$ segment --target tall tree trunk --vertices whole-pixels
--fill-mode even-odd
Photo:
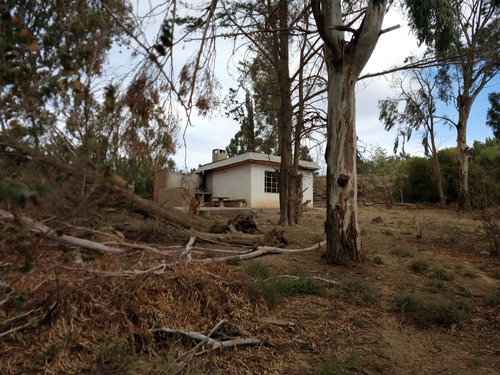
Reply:
[[[363,20],[350,41],[346,41],[344,33],[338,26],[343,26],[342,2],[338,0],[317,0],[312,2],[312,7],[319,33],[325,44],[325,57],[328,69],[328,100],[326,157],[327,169],[327,213],[325,225],[327,240],[326,259],[328,263],[338,263],[345,255],[356,262],[363,259],[357,214],[356,138],[355,123],[355,87],[357,79],[370,57],[377,43],[386,9],[387,1],[381,0],[370,0],[365,8]]]
[[[438,153],[435,141],[434,124],[431,117],[431,124],[429,134],[431,141],[431,149],[433,161],[433,167],[436,180],[437,188],[440,200],[440,207],[445,210],[446,207],[446,197],[444,192],[442,180],[442,175],[438,155]]]
[[[466,100],[459,96],[459,120],[457,126],[457,149],[458,171],[458,211],[469,211],[471,208],[471,203],[468,182],[469,156],[469,149],[467,146],[466,137],[467,123],[471,105],[464,103]]]
[[[292,145],[292,113],[293,109],[291,99],[291,82],[289,70],[289,31],[287,30],[288,24],[288,5],[286,0],[280,0],[278,7],[279,28],[278,37],[278,43],[279,47],[276,61],[280,97],[279,139],[281,160],[279,178],[280,225],[293,225],[294,221],[293,206],[294,208],[297,197],[295,190],[295,184],[296,176],[293,170]]]
[[[355,88],[356,78],[351,76],[347,73],[338,72],[329,66],[328,113],[327,146],[325,156],[327,164],[327,213],[325,225],[325,230],[327,234],[327,244],[326,259],[328,263],[338,263],[345,254],[352,260],[358,261],[362,260],[361,242],[359,234],[359,227],[357,217],[357,187],[356,164],[356,145],[357,141],[355,127]]]

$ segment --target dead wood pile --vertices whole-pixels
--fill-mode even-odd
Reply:
[[[27,274],[21,274],[7,264],[16,264],[12,256],[2,259],[4,279],[8,285],[3,291],[7,297],[1,307],[5,314],[1,321],[1,370],[2,374],[26,373],[33,369],[50,374],[91,373],[121,373],[120,363],[104,358],[107,352],[130,356],[135,353],[166,356],[165,350],[183,350],[192,346],[191,340],[173,334],[153,333],[152,328],[168,327],[207,334],[216,323],[224,319],[232,323],[221,327],[211,338],[248,336],[256,330],[258,317],[267,310],[256,298],[251,296],[248,283],[226,265],[213,263],[204,265],[182,262],[175,262],[135,275],[126,274],[121,270],[138,268],[145,269],[158,264],[158,256],[136,252],[120,255],[105,254],[82,266],[60,258],[52,249],[40,253],[36,259],[37,267]],[[169,373],[175,369],[163,369]]]

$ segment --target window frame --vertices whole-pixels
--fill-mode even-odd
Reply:
[[[278,179],[276,175],[278,171],[265,171],[264,180],[264,193],[279,194],[279,183]]]

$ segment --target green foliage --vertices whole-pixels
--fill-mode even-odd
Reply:
[[[456,17],[455,2],[447,1],[421,0],[423,1],[405,1],[406,9],[409,23],[414,32],[417,36],[419,43],[424,43],[434,49],[439,53],[445,53],[451,49],[455,40],[459,34],[459,25]]]
[[[441,290],[444,285],[444,281],[443,280],[435,279],[433,280],[432,280],[423,287],[422,290],[431,292],[432,293],[437,293]]]
[[[374,256],[374,263],[379,265],[383,265],[384,263],[384,262],[380,256],[376,256],[375,258]]]
[[[9,199],[18,204],[23,205],[29,201],[35,202],[38,197],[44,194],[52,194],[55,192],[50,187],[43,185],[37,185],[32,188],[28,186],[23,182],[13,178],[7,177],[0,182],[0,199]]]
[[[423,259],[416,259],[418,260],[414,260],[411,264],[410,267],[414,272],[421,273],[426,272],[429,268],[429,263],[427,260]]]
[[[392,252],[394,254],[401,257],[412,257],[414,252],[409,249],[400,247],[396,247]]]
[[[240,129],[230,141],[230,144],[226,147],[226,151],[229,157],[230,157],[248,152],[260,151],[263,140],[260,136],[262,132],[262,125],[256,122],[254,114],[254,103],[249,92],[246,92],[245,105],[245,110],[238,106],[232,113],[235,120],[239,120],[241,125]]]
[[[448,281],[453,279],[453,274],[450,272],[444,269],[436,269],[433,274],[432,277],[437,279],[439,280]]]
[[[397,294],[393,296],[393,302],[398,310],[400,310],[403,308],[407,311],[415,311],[420,308],[421,304],[420,300],[416,295],[412,294]]]
[[[440,325],[448,327],[454,324],[460,325],[464,316],[470,309],[469,304],[465,301],[454,301],[452,302],[443,302],[435,304],[431,306],[430,313],[432,317],[434,322]]]
[[[498,139],[500,139],[500,93],[496,92],[488,94],[488,99],[490,103],[490,107],[487,113],[487,120],[486,125],[492,128],[494,136]]]
[[[326,294],[326,290],[324,286],[308,276],[304,272],[298,271],[292,276],[278,274],[263,264],[257,262],[250,265],[247,269],[247,273],[255,279],[254,284],[256,289],[264,298],[267,302],[269,308],[273,308],[283,301],[284,298],[289,297],[303,295],[317,295],[322,296]]]
[[[362,306],[366,305],[368,303],[377,301],[377,296],[375,293],[365,280],[361,277],[349,277],[343,280],[342,279],[342,284],[335,289],[334,294],[335,296],[344,298],[351,303]]]

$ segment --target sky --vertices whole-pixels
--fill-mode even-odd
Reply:
[[[234,135],[240,129],[240,123],[216,112],[211,117],[199,117],[194,110],[191,119],[192,126],[186,126],[185,115],[181,112],[181,131],[178,139],[179,147],[176,154],[172,157],[176,163],[177,169],[187,171],[210,162],[213,149],[225,149]],[[385,149],[390,156],[393,152],[396,129],[387,133],[379,119],[378,101],[395,95],[390,86],[391,75],[367,79],[358,82],[356,92],[356,124],[359,143],[369,148],[379,146]],[[382,34],[373,53],[362,74],[380,72],[403,64],[405,58],[413,54],[417,55],[423,51],[417,44],[401,14],[392,9],[384,19],[383,29],[396,25],[402,25],[398,29]],[[492,130],[485,125],[488,106],[487,96],[489,92],[500,91],[500,77],[496,77],[494,81],[487,86],[477,98],[472,108],[469,121],[467,135],[468,144],[472,145],[474,140],[484,141],[488,137],[492,137]],[[228,72],[228,58],[231,54],[232,44],[218,41],[215,74],[222,85],[221,100],[230,87],[236,88],[237,84]],[[438,147],[441,149],[456,146],[456,130],[442,125],[438,130],[436,136]],[[419,135],[415,134],[405,147],[405,151],[413,156],[425,156]],[[316,147],[311,149],[311,154],[321,168],[320,172],[325,173],[324,148]],[[189,46],[175,52],[175,64],[179,66],[190,56]],[[455,119],[459,116],[453,106],[446,109],[447,115]]]

